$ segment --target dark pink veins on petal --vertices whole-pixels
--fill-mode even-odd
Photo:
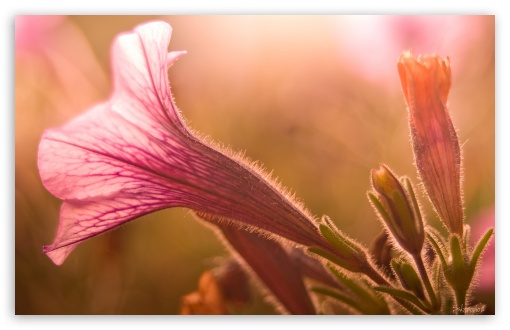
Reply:
[[[39,145],[38,166],[43,183],[50,192],[64,201],[61,210],[59,227],[53,243],[43,249],[56,264],[61,264],[78,243],[143,215],[160,209],[179,206],[217,215],[279,235],[301,244],[321,246],[323,242],[309,217],[266,181],[247,166],[206,145],[191,134],[184,125],[173,103],[168,84],[167,69],[183,52],[166,53],[172,30],[166,23],[156,22],[140,26],[132,33],[119,36],[114,43],[112,56],[115,84],[115,90],[110,100],[93,108],[62,127],[46,131]]]

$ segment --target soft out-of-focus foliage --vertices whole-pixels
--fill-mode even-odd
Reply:
[[[466,222],[475,226],[478,214],[494,205],[494,106],[494,16],[443,17],[445,33],[430,31],[437,18],[422,16],[419,20],[385,17],[382,21],[400,28],[379,29],[382,17],[301,16],[183,16],[155,17],[133,16],[76,16],[56,18],[17,17],[16,22],[15,144],[16,224],[16,314],[178,314],[180,298],[195,289],[200,275],[211,266],[212,258],[226,253],[216,236],[184,210],[165,210],[148,216],[81,245],[63,266],[57,267],[42,253],[42,246],[52,241],[57,226],[59,202],[42,188],[36,166],[37,145],[44,129],[60,125],[92,105],[105,100],[111,88],[109,61],[110,45],[114,36],[152,19],[164,19],[174,28],[170,49],[189,51],[169,71],[170,82],[176,103],[192,128],[258,161],[287,187],[291,188],[316,217],[326,214],[345,232],[368,246],[382,229],[365,196],[370,187],[369,174],[381,161],[416,184],[404,98],[400,90],[396,65],[399,53],[408,48],[451,57],[453,81],[449,106],[463,150],[463,179]],[[379,64],[384,79],[370,79],[360,70],[367,62],[368,51],[374,56],[395,52],[395,58]],[[439,224],[421,190],[416,190],[429,223]],[[480,296],[493,309],[494,287],[482,286]],[[273,313],[266,304],[256,301],[244,313]],[[377,48],[367,48],[358,56],[360,42],[368,44],[377,39]],[[393,75],[385,75],[389,67]]]

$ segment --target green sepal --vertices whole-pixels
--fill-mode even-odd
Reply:
[[[432,234],[434,237],[436,241],[443,251],[446,245],[446,240],[443,236],[436,228],[429,226],[427,226],[426,231],[428,233]]]
[[[353,268],[350,266],[352,266],[350,262],[346,260],[340,258],[336,255],[317,247],[309,247],[307,250],[312,253],[320,256],[337,265],[343,268],[348,269]]]
[[[447,269],[447,264],[445,256],[443,251],[444,247],[441,241],[432,231],[428,231],[427,234],[428,239],[436,253],[437,257],[438,256],[441,263],[443,269]]]
[[[445,278],[455,292],[455,302],[458,314],[464,314],[463,308],[465,303],[466,295],[473,277],[474,271],[470,266],[467,261],[461,247],[461,243],[457,235],[451,235],[450,240],[450,250],[451,262],[444,270],[444,274]]]
[[[365,288],[355,281],[349,278],[334,267],[328,265],[328,268],[333,275],[346,287],[352,292],[363,300],[367,299],[372,301],[373,297],[373,296],[368,293]]]
[[[391,314],[388,306],[386,300],[377,294],[373,289],[363,278],[356,280],[350,278],[336,269],[335,267],[328,265],[330,272],[338,279],[341,284],[355,295],[363,304],[363,313],[366,314],[376,315]]]
[[[464,270],[466,266],[466,262],[465,261],[464,256],[459,238],[455,235],[452,235],[450,239],[450,249],[452,261],[452,265],[451,265],[456,272],[462,273]]]
[[[494,230],[491,227],[482,237],[476,246],[470,258],[468,256],[468,251],[467,246],[464,241],[460,239],[457,235],[451,235],[449,245],[450,250],[448,262],[445,256],[444,249],[440,240],[433,231],[428,231],[427,236],[441,263],[443,270],[444,277],[454,292],[455,298],[456,309],[458,313],[463,314],[463,307],[465,303],[465,299],[472,281],[477,264],[482,253],[493,234]],[[447,300],[442,312],[448,312],[449,301]],[[467,238],[468,231],[466,229],[465,233]]]
[[[364,255],[364,251],[362,247],[339,230],[328,216],[323,216],[321,220],[329,229],[336,238],[336,241],[340,243],[338,244],[342,247],[346,246],[351,249],[349,251],[358,255]],[[333,241],[329,243],[334,244]],[[319,227],[322,225],[324,224],[320,224]]]
[[[402,188],[402,191],[398,190],[393,191],[390,197],[391,197],[392,206],[395,211],[395,218],[392,223],[392,230],[397,233],[399,237],[395,237],[400,241],[406,238],[411,234],[416,234],[416,230],[414,216],[411,205],[409,205],[409,202],[405,193]],[[405,246],[402,247],[405,249]]]
[[[389,287],[381,286],[375,286],[374,290],[386,293],[390,295],[394,298],[398,300],[404,300],[408,302],[413,304],[413,306],[418,307],[422,311],[428,314],[432,311],[427,307],[421,300],[411,293],[407,291],[399,289]]]
[[[403,182],[405,185],[406,190],[408,195],[411,199],[415,215],[420,223],[423,224],[423,222],[420,209],[415,195],[414,190],[410,181],[407,177],[403,177]]]
[[[471,228],[469,225],[465,224],[463,230],[463,251],[468,251],[468,243],[470,239],[471,233]]]
[[[377,210],[380,215],[383,219],[385,223],[392,223],[392,221],[389,214],[386,211],[386,210],[379,200],[373,193],[369,192],[367,192],[367,194],[370,200],[374,206]]]
[[[453,313],[453,292],[447,285],[443,279],[442,275],[442,265],[440,259],[436,258],[433,263],[431,267],[431,281],[434,288],[434,291],[440,293],[438,296],[439,302],[440,314],[448,315]]]
[[[331,297],[343,303],[356,310],[361,314],[365,314],[364,311],[363,304],[360,303],[356,301],[347,295],[343,293],[336,290],[323,287],[312,287],[311,290],[316,293]]]
[[[319,229],[324,238],[343,255],[349,256],[353,256],[358,252],[349,245],[351,244],[347,244],[345,240],[336,233],[329,227],[320,223]]]
[[[366,268],[367,262],[366,254],[362,247],[350,239],[339,230],[335,226],[331,220],[326,215],[322,219],[323,223],[319,224],[319,229],[322,235],[335,249],[338,253],[333,254],[333,253],[323,250],[314,250],[310,251],[322,256],[340,266],[350,271],[357,272],[361,272]]]
[[[391,263],[392,267],[404,289],[411,291],[420,299],[424,300],[425,296],[423,286],[419,277],[414,268],[409,263],[404,260],[398,260],[393,259]]]
[[[486,247],[493,234],[494,230],[494,228],[490,228],[484,235],[480,240],[476,246],[476,247],[473,252],[470,263],[470,268],[475,269],[480,257],[482,253]]]

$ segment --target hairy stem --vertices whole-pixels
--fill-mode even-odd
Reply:
[[[456,306],[455,310],[457,315],[464,315],[464,308],[466,295],[465,292],[460,292],[456,290],[455,291],[456,302]]]
[[[364,266],[363,273],[366,275],[376,283],[379,285],[388,286],[390,286],[389,282],[386,280],[384,276],[380,274],[378,270],[377,270],[368,263],[367,264],[365,268]]]
[[[424,265],[423,260],[420,254],[416,254],[418,255],[413,255],[414,260],[425,286],[432,306],[435,311],[439,306],[439,304],[437,298],[433,289]]]

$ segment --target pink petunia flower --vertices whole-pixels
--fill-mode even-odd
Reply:
[[[381,83],[392,88],[398,88],[392,67],[387,65],[400,55],[404,49],[409,49],[418,54],[437,53],[443,56],[447,55],[457,59],[457,66],[462,64],[458,62],[469,49],[469,45],[475,44],[480,41],[485,17],[470,15],[353,15],[355,16],[338,17],[337,22],[338,41],[341,48],[342,60],[346,67],[368,80]]]
[[[37,51],[38,48],[45,46],[48,41],[48,31],[53,29],[64,20],[64,16],[20,16],[15,17],[15,43],[17,52],[32,51]]]
[[[44,252],[57,264],[62,264],[71,251],[81,242],[148,213],[171,207],[184,207],[221,217],[241,226],[248,226],[269,234],[274,234],[305,246],[317,246],[331,251],[330,247],[319,234],[311,216],[254,169],[242,160],[207,144],[188,130],[174,104],[170,93],[167,70],[184,52],[168,52],[167,48],[171,37],[171,27],[162,21],[138,26],[133,32],[120,35],[113,44],[112,59],[114,90],[109,100],[94,107],[62,127],[45,131],[39,146],[38,165],[43,184],[54,195],[63,200],[57,234],[53,244],[44,247]]]

